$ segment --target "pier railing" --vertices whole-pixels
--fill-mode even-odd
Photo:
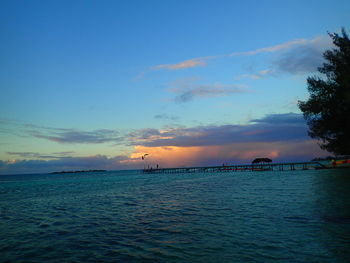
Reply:
[[[259,171],[290,171],[297,170],[320,169],[324,169],[329,168],[324,165],[318,162],[291,162],[287,163],[277,163],[255,164],[233,165],[218,166],[198,167],[189,167],[167,168],[154,168],[144,169],[142,173],[147,173],[151,174],[158,173],[165,173],[169,174],[178,173],[195,173],[199,172],[202,173],[211,172],[209,173],[218,172],[233,172],[248,171],[252,172]]]

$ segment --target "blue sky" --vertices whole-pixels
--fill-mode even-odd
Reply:
[[[317,73],[316,69],[322,62],[322,53],[333,46],[326,32],[339,32],[341,27],[349,28],[350,3],[346,1],[45,1],[0,1],[1,28],[0,51],[0,173],[35,172],[69,169],[84,169],[91,164],[96,168],[116,169],[139,168],[144,165],[139,156],[149,152],[148,163],[166,166],[214,165],[223,163],[249,163],[253,157],[269,156],[275,160],[304,160],[329,153],[319,150],[317,143],[307,138],[307,127],[303,121],[296,103],[307,98],[306,77]]]

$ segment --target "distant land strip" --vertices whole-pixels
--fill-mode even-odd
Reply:
[[[105,172],[108,170],[79,170],[75,171],[67,171],[53,172],[50,174],[58,174],[73,173],[87,173],[91,172],[89,173],[96,172]]]

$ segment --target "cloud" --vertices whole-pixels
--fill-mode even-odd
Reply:
[[[260,157],[267,157],[273,159],[274,162],[289,161],[306,161],[310,160],[316,156],[325,156],[328,154],[321,150],[315,141],[309,139],[305,140],[284,142],[251,142],[233,143],[222,145],[196,146],[186,147],[171,146],[163,147],[160,146],[156,147],[136,146],[132,156],[137,160],[142,158],[136,158],[145,153],[149,154],[143,163],[154,167],[158,164],[162,167],[200,166],[230,164],[245,164],[249,163],[254,159]]]
[[[216,125],[200,126],[189,128],[176,128],[165,130],[150,129],[144,130],[134,131],[129,143],[135,147],[134,153],[130,156],[136,159],[148,152],[147,163],[153,165],[160,164],[168,167],[202,165],[221,165],[223,162],[228,163],[248,163],[253,159],[259,157],[269,157],[276,161],[302,161],[309,160],[317,156],[326,156],[328,153],[320,149],[316,141],[310,139],[307,134],[307,127],[302,114],[291,113],[271,114],[259,119],[254,119],[245,125]]]
[[[84,131],[75,129],[67,128],[51,127],[32,124],[19,121],[6,121],[3,126],[4,128],[0,128],[0,133],[6,133],[19,136],[20,137],[32,137],[49,140],[55,142],[65,144],[99,144],[106,143],[110,142],[119,143],[123,140],[124,136],[120,132],[116,130],[106,129],[101,129],[90,131]]]
[[[264,77],[271,76],[277,76],[286,73],[294,75],[312,73],[317,71],[318,67],[322,66],[324,62],[323,54],[326,50],[331,48],[333,46],[332,42],[330,38],[322,37],[318,37],[313,39],[296,42],[292,45],[293,44],[279,46],[279,48],[273,48],[270,50],[280,51],[271,62],[270,69],[262,70],[256,73],[243,74],[235,78],[238,79],[247,78],[256,79],[260,79]],[[252,54],[258,54],[257,50],[256,52],[252,52]]]
[[[118,142],[122,140],[121,136],[117,131],[113,130],[103,129],[92,131],[81,131],[70,129],[62,129],[50,128],[43,130],[33,130],[29,131],[29,134],[37,138],[45,139],[56,142],[61,143],[81,143],[96,144],[110,142]]]
[[[207,60],[227,57],[238,56],[249,56],[256,55],[262,53],[270,53],[291,48],[295,46],[301,45],[309,42],[311,40],[305,39],[299,39],[273,46],[266,47],[254,50],[242,52],[235,52],[227,54],[210,56],[202,57],[195,58],[187,60],[174,64],[161,64],[153,67],[153,70],[158,70],[162,69],[175,70],[190,68],[201,66],[205,66]]]
[[[305,161],[310,160],[315,157],[320,157],[330,155],[326,152],[321,150],[315,141],[308,139],[307,140],[264,142],[251,142],[229,143],[222,145],[190,146],[191,147],[171,146],[149,146],[135,145],[133,153],[129,156],[121,156],[109,157],[102,155],[98,155],[82,157],[71,157],[48,160],[35,159],[33,160],[17,159],[6,161],[0,161],[0,174],[18,174],[41,173],[60,171],[99,169],[113,170],[134,169],[142,169],[146,164],[154,167],[158,164],[161,167],[202,166],[213,165],[250,163],[254,159],[260,157],[270,157],[274,162],[287,161]],[[148,152],[147,158],[143,161],[141,156]]]
[[[275,75],[275,70],[269,69],[265,69],[253,74],[243,74],[239,76],[238,76],[234,79],[239,80],[245,78],[256,79],[254,80],[261,79],[268,76]]]
[[[25,138],[32,137],[43,139],[59,143],[66,144],[99,144],[111,142],[116,143],[121,143],[125,136],[116,130],[106,129],[101,129],[90,131],[84,131],[75,129],[67,128],[51,127],[32,124],[19,121],[4,121],[4,125],[0,129],[0,133],[5,133]]]
[[[158,114],[154,116],[155,119],[159,119],[168,120],[175,121],[179,120],[179,117],[177,116],[166,114]]]
[[[305,38],[293,40],[276,45],[260,48],[254,50],[238,52],[234,52],[227,54],[209,56],[194,58],[174,64],[161,64],[153,67],[150,71],[163,69],[172,70],[177,70],[202,66],[206,66],[208,60],[240,56],[252,56],[260,54],[282,52],[292,50],[291,53],[283,55],[286,57],[279,59],[277,59],[275,63],[276,65],[280,64],[281,69],[285,69],[289,72],[293,73],[292,67],[296,66],[297,68],[293,71],[297,73],[301,71],[310,70],[314,70],[314,66],[318,61],[316,59],[317,55],[322,61],[322,54],[325,49],[332,47],[332,40],[327,36],[319,36],[312,39],[305,39]],[[246,77],[259,78],[266,74],[251,74]],[[294,62],[288,67],[287,61],[288,61]],[[307,64],[302,68],[303,63]],[[293,55],[297,55],[297,57],[293,57]]]
[[[4,119],[0,119],[0,133],[15,135],[19,137],[24,137],[27,135],[22,132],[24,127],[25,127],[25,123],[24,125],[23,122],[12,119],[6,119],[2,118]]]
[[[243,85],[234,85],[236,84],[229,85],[219,84],[221,83],[205,85],[195,84],[198,79],[194,78],[189,78],[187,79],[182,79],[170,84],[170,85],[174,87],[168,90],[172,93],[177,94],[174,99],[175,102],[182,103],[188,102],[198,98],[209,98],[232,95],[230,94],[244,93],[248,92],[247,86]]]
[[[296,46],[303,45],[313,40],[303,39],[298,39],[296,40],[295,40],[272,46],[261,48],[254,50],[242,52],[235,52],[228,55],[229,56],[250,56],[259,54],[264,53],[270,53],[280,51],[282,50],[289,49]]]
[[[301,114],[289,113],[285,114],[275,114],[269,115],[261,119],[252,120],[248,125],[223,125],[219,126],[215,125],[193,127],[191,128],[177,128],[161,131],[154,129],[140,130],[133,133],[129,138],[131,144],[149,147],[161,147],[165,146],[188,147],[222,145],[235,143],[250,142],[273,142],[282,141],[305,140],[309,138],[307,134],[307,126]]]
[[[9,155],[17,156],[21,158],[32,159],[55,159],[71,157],[71,155],[75,154],[75,152],[71,151],[67,151],[65,152],[58,152],[47,154],[40,153],[36,152],[7,152],[8,156]]]
[[[129,135],[128,136],[132,138],[143,139],[147,139],[151,137],[160,136],[161,134],[162,133],[158,130],[153,128],[146,128],[148,129],[143,129],[133,132],[129,133]]]
[[[57,152],[48,154],[35,152],[7,152],[17,158],[7,161],[0,161],[0,174],[47,172],[66,170],[77,170],[100,169],[114,170],[123,169],[142,169],[146,164],[154,167],[158,164],[162,167],[212,165],[247,163],[258,157],[268,157],[276,161],[304,161],[330,154],[321,150],[315,141],[310,139],[307,135],[307,126],[301,114],[291,113],[282,114],[271,114],[258,119],[253,119],[245,125],[213,125],[199,126],[187,128],[183,127],[170,128],[161,130],[157,129],[142,129],[131,132],[125,136],[126,143],[134,149],[130,155],[123,155],[112,157],[97,155],[81,157],[73,156],[74,152]],[[140,157],[148,153],[145,161]]]
[[[227,96],[231,94],[238,93],[242,93],[247,92],[243,86],[239,85],[229,85],[216,84],[212,85],[202,85],[188,89],[182,90],[184,89],[173,89],[171,92],[179,94],[175,97],[175,101],[180,103],[184,102],[188,102],[197,98],[210,98],[214,97]]]
[[[270,114],[260,119],[255,119],[251,120],[251,123],[274,124],[272,125],[290,125],[305,126],[305,121],[302,114],[292,113],[283,113],[281,114]]]
[[[330,38],[319,37],[293,48],[282,54],[276,59],[273,61],[272,65],[275,67],[276,71],[284,72],[292,74],[302,74],[316,72],[317,68],[321,66],[324,61],[323,54],[325,50],[331,48],[333,44]]]
[[[190,68],[201,66],[205,66],[206,64],[205,59],[208,59],[206,58],[196,58],[187,60],[174,64],[163,64],[153,67],[154,70],[166,69],[171,70],[176,70]]]
[[[96,169],[116,170],[121,169],[128,169],[132,168],[130,162],[124,162],[127,160],[132,160],[126,156],[121,156],[109,157],[102,155],[93,155],[95,156],[78,157],[74,157],[68,156],[65,158],[61,158],[50,160],[40,160],[42,159],[28,160],[22,159],[20,160],[0,161],[0,173],[2,174],[41,173],[59,171],[83,170]]]

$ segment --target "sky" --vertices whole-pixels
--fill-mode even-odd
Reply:
[[[189,0],[167,1],[64,1],[11,1],[1,0],[0,8],[0,174],[28,173],[91,169],[140,169],[146,166],[174,167],[249,163],[256,157],[268,157],[276,161],[306,161],[331,154],[320,149],[317,142],[308,136],[308,128],[296,103],[308,98],[306,77],[318,75],[317,69],[323,62],[322,53],[334,47],[327,32],[340,32],[342,27],[349,29],[350,1],[321,1],[222,1]],[[140,158],[147,153],[147,158]]]

